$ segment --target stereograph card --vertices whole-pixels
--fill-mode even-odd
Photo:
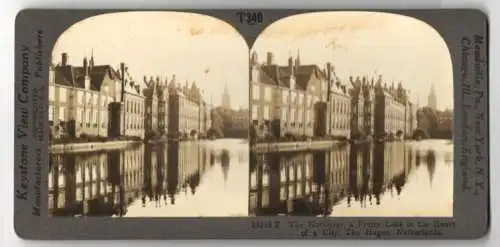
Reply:
[[[489,228],[488,25],[487,15],[478,10],[227,10],[57,10],[28,9],[20,12],[16,20],[15,57],[15,230],[24,239],[210,239],[470,239],[485,236]]]

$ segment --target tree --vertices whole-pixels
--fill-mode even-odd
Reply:
[[[428,134],[433,138],[433,134],[437,128],[438,124],[438,119],[437,112],[431,108],[429,107],[423,107],[417,111],[418,127]]]
[[[197,131],[195,130],[191,130],[190,135],[192,137],[194,137],[197,133]]]
[[[418,128],[413,132],[413,138],[416,139],[421,139],[428,138],[428,134],[422,129]]]
[[[396,133],[396,135],[399,139],[403,134],[403,131],[402,130],[398,130]]]
[[[248,136],[249,123],[248,116],[248,112],[245,110],[236,111],[231,109],[227,109],[222,107],[218,107],[213,109],[212,118],[213,120],[212,125],[216,131],[220,130],[223,134],[223,136],[232,137],[242,137],[247,138]]]
[[[424,107],[417,111],[418,127],[428,134],[429,137],[434,138],[452,138],[452,132],[453,128],[452,119],[452,112],[448,110],[444,111],[437,111],[432,109],[428,107]]]
[[[222,137],[223,135],[224,124],[223,121],[222,117],[216,109],[213,109],[211,113],[212,117],[212,124],[211,133],[215,134],[219,137]]]

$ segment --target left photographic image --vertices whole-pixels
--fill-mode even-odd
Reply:
[[[249,129],[248,50],[246,42],[230,24],[209,16],[189,12],[123,12],[94,16],[76,23],[61,34],[53,48],[49,69],[50,170],[48,176],[48,214],[54,217],[209,217],[248,216],[249,155],[248,138]]]

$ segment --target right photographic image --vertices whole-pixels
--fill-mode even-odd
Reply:
[[[445,41],[432,26],[414,18],[396,14],[372,12],[319,12],[290,16],[277,21],[266,28],[259,36],[251,48],[249,65],[250,109],[249,216],[374,217],[453,217],[453,80],[451,56]]]

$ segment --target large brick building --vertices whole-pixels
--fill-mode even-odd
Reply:
[[[258,61],[257,54],[253,52],[250,63],[251,107],[252,124],[263,132],[268,133],[276,137],[282,137],[288,134],[299,136],[309,136],[348,135],[349,103],[349,98],[345,86],[333,77],[331,65],[324,70],[316,65],[301,65],[299,55],[295,59],[289,57],[287,66],[275,65],[273,53],[268,53],[266,62],[261,65]]]
[[[161,135],[165,135],[168,131],[168,116],[169,102],[167,88],[167,84],[166,80],[162,82],[158,76],[157,76],[155,80],[152,76],[148,81],[147,77],[143,78],[146,87],[143,91],[145,108],[144,123],[146,136]]]
[[[380,77],[375,86],[376,97],[375,118],[376,116],[375,127],[375,136],[379,138],[382,137],[404,135],[409,135],[417,128],[413,124],[416,117],[412,106],[409,101],[407,92],[400,83],[395,87],[393,82],[389,87],[385,82],[382,86],[382,80]]]
[[[362,136],[384,136],[401,134],[410,135],[416,129],[416,107],[408,99],[408,92],[401,85],[388,87],[382,84],[382,77],[378,78],[377,84],[366,76],[360,77],[351,77],[349,88],[343,84],[336,75],[332,65],[328,62],[323,70],[317,65],[301,65],[299,54],[295,59],[289,57],[287,66],[275,65],[273,53],[268,53],[265,63],[260,63],[255,52],[250,57],[250,79],[251,123],[256,131],[257,137],[273,136],[279,138],[289,135],[315,137],[334,136],[338,137],[355,138]]]
[[[143,138],[150,138],[154,136],[162,136],[168,133],[176,133],[196,137],[200,135],[205,135],[212,126],[212,114],[213,106],[202,99],[202,92],[193,81],[189,88],[187,81],[184,87],[175,84],[175,74],[169,84],[167,78],[163,81],[157,76],[156,78],[143,76],[145,88],[141,89],[128,73],[127,68],[123,62],[116,70],[111,65],[95,65],[93,56],[88,60],[84,58],[81,66],[70,65],[68,55],[64,53],[59,64],[49,66],[49,119],[53,138],[78,138],[83,136],[108,137],[117,137],[122,136]]]
[[[362,135],[373,135],[374,131],[375,121],[375,90],[374,83],[373,79],[369,80],[366,76],[361,77],[363,78],[358,77],[354,78],[350,76],[350,80],[352,87],[350,91],[351,99],[351,105],[352,111],[350,128],[351,132],[351,137]]]
[[[108,114],[108,104],[119,101],[119,94],[117,94],[117,88],[121,88],[121,82],[118,72],[108,65],[95,66],[93,56],[89,61],[85,57],[81,66],[74,66],[69,64],[69,55],[63,52],[61,61],[58,65],[49,67],[49,121],[52,127],[52,133],[55,138],[66,136],[74,138],[84,135],[93,136],[100,136],[104,137],[108,136],[109,123]]]
[[[169,115],[168,119],[169,125],[169,136],[173,138],[179,137],[181,136],[194,137],[198,135],[200,130],[200,110],[201,94],[198,94],[199,90],[194,83],[192,85],[190,89],[186,81],[185,87],[181,87],[179,83],[176,85],[174,77],[168,85],[169,99]]]
[[[144,126],[144,113],[145,109],[144,102],[145,102],[144,97],[141,93],[140,86],[131,80],[124,83],[123,98],[123,109],[121,113],[123,118],[121,131],[124,136],[144,138],[145,131]]]

